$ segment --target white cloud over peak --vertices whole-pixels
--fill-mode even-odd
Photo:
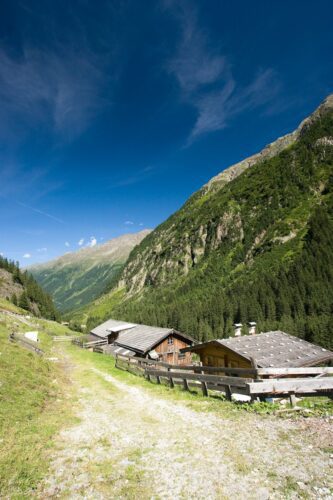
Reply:
[[[66,247],[70,247],[70,243],[67,241],[66,240],[65,245]]]
[[[81,238],[78,242],[78,245],[81,246],[83,245],[85,240],[83,239],[85,238]]]
[[[29,253],[25,253],[23,256],[23,258],[28,259],[32,258],[31,257],[31,254]]]
[[[87,244],[87,246],[92,247],[96,246],[97,242],[97,238],[96,240],[95,236],[91,236],[90,239],[90,240]]]

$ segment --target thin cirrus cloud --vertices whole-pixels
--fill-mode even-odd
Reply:
[[[187,140],[188,146],[201,135],[225,128],[231,118],[243,112],[269,104],[278,93],[280,86],[277,75],[273,69],[261,69],[252,77],[252,81],[246,85],[238,83],[234,78],[228,58],[218,50],[211,47],[208,35],[199,25],[196,11],[185,0],[180,2],[168,1],[164,3],[166,8],[175,18],[181,27],[181,38],[175,54],[168,62],[167,71],[176,78],[182,93],[183,100],[195,108],[197,112],[196,120]]]
[[[29,253],[25,253],[23,256],[24,259],[29,259],[33,256]]]
[[[75,54],[68,48],[58,51],[34,49],[25,47],[20,57],[13,58],[4,50],[0,49],[0,118],[0,135],[6,138],[16,132],[16,123],[29,124],[30,128],[34,124],[45,123],[53,132],[70,137],[76,136],[86,129],[94,115],[102,108],[102,98],[101,94],[103,78],[103,72],[99,61],[90,53]]]

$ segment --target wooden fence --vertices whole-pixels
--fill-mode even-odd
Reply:
[[[102,339],[94,341],[90,341],[88,342],[85,337],[86,336],[83,336],[79,337],[73,337],[71,341],[73,345],[74,344],[77,345],[82,348],[87,349],[93,349],[107,344],[107,340],[106,339]],[[102,350],[100,351],[95,351],[97,352],[102,352],[100,353],[104,352]]]
[[[202,390],[203,395],[208,396],[208,389],[223,392],[228,400],[232,400],[232,394],[238,394],[247,396],[252,400],[289,396],[293,405],[295,395],[308,396],[326,396],[333,397],[333,368],[326,367],[290,368],[248,368],[210,367],[193,365],[181,366],[171,365],[167,363],[136,357],[132,357],[116,354],[115,359],[115,366],[137,374],[141,374],[150,381],[154,379],[159,385],[164,379],[172,388],[177,384],[181,384],[185,390],[189,390],[191,386]]]
[[[70,342],[75,339],[77,338],[77,336],[73,336],[69,335],[68,336],[64,335],[62,336],[53,336],[53,338],[52,338],[54,342]]]
[[[9,336],[9,340],[12,342],[16,342],[23,347],[29,350],[38,354],[38,355],[42,355],[45,354],[43,350],[39,348],[37,342],[31,341],[33,340],[28,339],[21,334],[13,333],[12,332]]]

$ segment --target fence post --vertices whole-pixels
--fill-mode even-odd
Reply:
[[[226,385],[225,390],[226,399],[229,401],[232,401],[232,394],[230,385]]]
[[[296,406],[296,400],[295,393],[290,393],[289,397],[291,406],[294,407]]]
[[[256,379],[254,380],[258,380],[261,378],[258,375],[258,368],[256,360],[252,357],[250,359],[252,367],[256,372],[254,378]]]
[[[185,391],[189,391],[189,387],[187,379],[183,379],[183,387]]]
[[[203,381],[201,383],[203,396],[207,397],[208,396],[208,392],[207,383]]]
[[[170,374],[170,367],[167,367],[167,371],[169,374],[169,378],[168,376],[169,383],[171,388],[174,388],[174,383],[173,379]]]

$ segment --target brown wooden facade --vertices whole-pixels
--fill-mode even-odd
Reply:
[[[211,342],[204,345],[198,345],[192,348],[192,352],[194,352],[199,355],[202,366],[217,367],[242,368],[251,368],[252,366],[251,362],[243,357],[232,350],[220,344]]]
[[[180,353],[179,350],[188,347],[189,343],[177,336],[177,334],[171,334],[157,345],[153,348],[159,355],[161,361],[172,364],[183,365],[191,364],[192,358],[191,352]]]

